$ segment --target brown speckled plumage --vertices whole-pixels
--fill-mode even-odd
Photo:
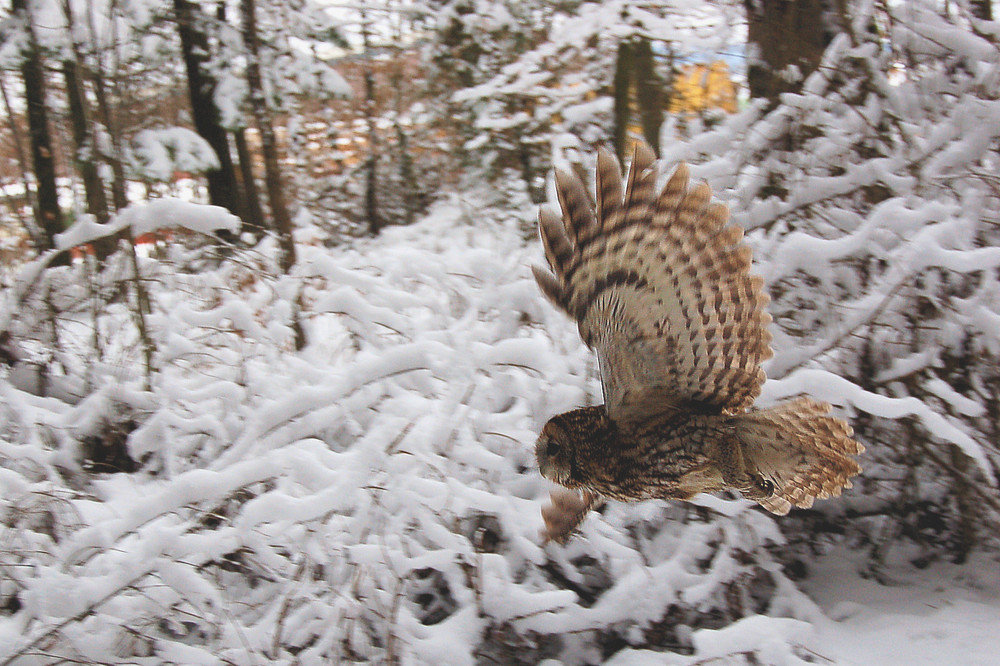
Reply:
[[[827,415],[831,406],[804,397],[763,411],[751,408],[766,378],[760,364],[772,355],[763,279],[750,274],[751,254],[739,226],[730,224],[726,206],[711,202],[711,191],[705,182],[689,188],[689,169],[681,163],[659,193],[653,152],[641,142],[636,147],[624,189],[617,160],[603,149],[597,159],[596,210],[578,178],[562,171],[555,174],[561,213],[542,207],[538,225],[550,271],[532,268],[543,294],[577,322],[582,340],[597,352],[606,404],[556,415],[544,426],[535,449],[542,474],[568,489],[552,493],[552,504],[543,509],[547,538],[563,541],[593,506],[605,499],[632,501],[654,498],[687,500],[699,493],[734,488],[776,514],[785,514],[791,506],[810,507],[814,499],[838,495],[861,469],[850,456],[863,450],[844,421]]]

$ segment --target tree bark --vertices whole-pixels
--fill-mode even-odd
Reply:
[[[12,12],[21,15],[27,35],[27,46],[21,66],[21,71],[25,85],[25,97],[33,166],[36,182],[36,203],[34,207],[36,223],[43,233],[44,250],[55,249],[55,236],[63,230],[62,214],[58,202],[55,164],[46,103],[46,85],[39,46],[34,32],[32,18],[26,0],[12,0]],[[68,263],[68,258],[57,258],[58,263]]]
[[[109,220],[107,196],[97,166],[94,142],[92,136],[88,110],[80,75],[80,65],[82,57],[82,49],[74,37],[72,44],[73,59],[63,60],[63,67],[74,147],[74,161],[84,185],[88,213],[92,215],[99,224],[106,224]],[[115,245],[114,238],[104,238],[94,244],[98,258],[104,258],[113,252]],[[63,10],[71,36],[75,34],[75,24],[71,6],[69,0],[63,0]]]
[[[973,14],[977,18],[982,20],[993,21],[992,0],[970,0],[970,7]]]
[[[245,128],[238,128],[233,134],[236,148],[243,191],[246,206],[247,224],[253,229],[263,233],[268,229],[253,169],[254,160],[246,139],[246,132]]]
[[[33,218],[25,215],[22,210],[26,208],[34,209],[32,202],[32,191],[29,173],[28,159],[23,146],[20,129],[13,111],[3,75],[0,73],[0,93],[2,97],[17,158],[22,184],[24,190],[20,204],[10,199],[11,205],[15,210],[16,214],[30,237],[33,245],[37,248],[41,248],[45,244],[43,233]]]
[[[409,149],[409,138],[406,131],[399,120],[403,113],[403,98],[405,61],[402,56],[402,48],[397,46],[394,55],[396,62],[390,81],[394,92],[394,128],[397,140],[400,182],[403,189],[404,224],[408,225],[412,224],[420,206],[419,195],[413,159]],[[400,31],[395,35],[396,45],[403,44],[403,36]]]
[[[96,49],[92,55],[94,66],[88,69],[100,120],[109,136],[111,145],[111,153],[101,155],[112,171],[111,187],[113,208],[116,212],[128,206],[127,183],[123,163],[123,150],[121,132],[109,100],[105,78],[104,60],[100,49]],[[93,12],[85,12],[91,43],[96,45],[98,32],[94,23]],[[117,21],[111,21],[112,43],[117,45]],[[111,5],[112,9],[116,3],[112,1]],[[117,71],[114,67],[112,73]]]
[[[105,224],[110,219],[106,194],[95,160],[94,149],[90,134],[85,101],[80,81],[77,62],[65,59],[63,66],[74,146],[74,162],[83,182],[87,204],[87,212],[93,216],[98,223]],[[105,237],[93,244],[98,258],[108,257],[113,251],[115,244],[114,239]]]
[[[632,78],[633,60],[633,52],[632,45],[626,40],[619,42],[613,83],[614,139],[614,148],[619,160],[623,160],[625,156],[627,134],[631,116],[630,101],[630,91]]]
[[[239,190],[237,197],[237,204],[240,209],[239,215],[244,221],[243,229],[252,233],[255,237],[259,238],[267,232],[267,225],[253,171],[253,157],[246,140],[245,127],[237,127],[232,133],[237,153],[236,169],[235,173]],[[216,19],[221,23],[227,23],[226,1],[220,0],[216,5]]]
[[[225,129],[221,126],[214,100],[216,83],[208,71],[209,45],[203,26],[199,24],[204,17],[198,5],[190,0],[174,0],[174,11],[188,78],[188,86],[194,124],[199,135],[203,137],[217,155],[220,167],[206,174],[210,203],[226,208],[235,215],[239,217],[238,188]]]
[[[374,119],[375,97],[375,81],[370,62],[365,67],[364,75],[365,91],[365,113],[368,131],[368,156],[366,168],[365,211],[369,232],[372,236],[377,236],[382,226],[381,219],[378,211],[377,184],[378,138]],[[361,13],[363,46],[365,55],[368,56],[370,52],[370,43],[369,26],[364,11]]]
[[[824,6],[824,0],[744,0],[748,24],[748,68],[747,77],[751,98],[767,98],[775,106],[781,94],[799,90],[803,81],[818,68],[825,49],[840,28],[835,24],[837,13]]]
[[[293,237],[292,224],[284,197],[275,136],[263,87],[259,59],[259,41],[257,33],[254,0],[241,0],[243,41],[248,52],[247,69],[247,77],[252,115],[260,135],[265,167],[265,181],[271,211],[281,250],[280,268],[287,274],[296,261],[296,252]]]
[[[659,135],[664,113],[664,96],[663,83],[656,70],[654,57],[649,39],[643,37],[619,43],[613,84],[614,110],[614,148],[620,160],[626,158],[628,129],[632,121],[632,97],[634,92],[643,136],[647,143],[659,154]]]
[[[656,70],[650,40],[643,38],[634,45],[634,71],[636,83],[636,93],[643,133],[645,140],[658,156],[660,151],[659,136],[664,114],[663,96],[663,84]]]

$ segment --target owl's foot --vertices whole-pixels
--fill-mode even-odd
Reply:
[[[550,503],[543,505],[541,512],[545,527],[540,533],[543,538],[543,544],[552,541],[561,544],[565,544],[569,537],[583,521],[591,510],[602,501],[600,496],[588,491],[579,492],[561,487],[550,491]]]
[[[760,475],[755,475],[749,478],[749,482],[746,486],[736,488],[747,499],[754,501],[758,501],[770,498],[774,495],[775,490],[775,486],[773,482]]]
[[[754,501],[764,500],[773,496],[775,491],[774,483],[752,468],[749,469],[741,447],[733,446],[725,446],[718,449],[715,453],[716,461],[724,483],[727,487],[738,491],[747,499]]]

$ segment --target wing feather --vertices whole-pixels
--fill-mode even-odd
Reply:
[[[637,142],[634,148],[632,162],[625,191],[623,209],[625,213],[623,222],[627,225],[636,221],[647,214],[647,210],[653,203],[655,199],[655,185],[657,173],[649,168],[655,164],[655,154],[645,142]]]
[[[621,173],[618,161],[609,150],[603,147],[598,151],[596,181],[597,213],[601,230],[607,230],[615,226],[622,207]]]
[[[641,419],[682,406],[733,414],[747,409],[758,396],[765,376],[759,365],[771,355],[763,280],[750,274],[751,254],[739,226],[731,224],[726,206],[711,202],[711,190],[705,182],[689,188],[689,169],[681,163],[662,189],[657,193],[653,151],[643,144],[637,145],[624,189],[617,161],[605,149],[599,153],[597,163],[596,211],[592,210],[580,180],[568,174],[556,175],[564,233],[551,229],[557,215],[539,215],[547,260],[556,275],[535,273],[543,292],[577,321],[582,339],[598,353],[608,412],[616,420]]]
[[[572,260],[573,251],[560,215],[544,205],[539,210],[539,230],[547,262],[552,270],[558,275],[564,274],[567,267]]]
[[[560,170],[556,170],[556,182],[559,201],[563,214],[562,219],[566,229],[568,237],[577,243],[582,239],[593,234],[596,227],[596,219],[585,190],[579,178],[574,174]]]

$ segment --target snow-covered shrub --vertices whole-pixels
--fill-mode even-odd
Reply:
[[[858,12],[849,33],[840,35],[800,94],[783,95],[781,107],[765,115],[757,105],[728,120],[721,127],[663,147],[666,161],[689,160],[695,173],[729,196],[738,220],[748,228],[774,301],[776,358],[769,364],[765,398],[773,399],[805,390],[851,410],[858,437],[869,446],[859,491],[839,502],[822,505],[803,519],[849,524],[863,528],[876,558],[901,533],[924,547],[923,558],[947,548],[960,558],[977,543],[994,539],[1000,518],[1000,483],[998,337],[998,215],[1000,196],[995,174],[1000,161],[1000,46],[996,24],[942,15],[936,2],[917,2],[889,6],[890,15]],[[869,31],[871,25],[889,26],[885,34]]]
[[[100,364],[86,343],[87,308],[66,311],[61,322],[66,372],[88,380],[75,400],[33,395],[0,376],[0,494],[4,499],[0,547],[0,658],[70,659],[90,662],[225,663],[259,662],[317,664],[355,660],[408,663],[532,663],[555,656],[567,663],[594,663],[629,647],[714,655],[720,643],[702,639],[742,618],[756,618],[770,644],[794,653],[796,639],[772,615],[808,618],[812,611],[763,546],[783,540],[771,519],[744,502],[704,497],[692,506],[658,502],[605,508],[567,547],[541,545],[539,509],[548,488],[535,469],[532,446],[537,430],[552,413],[599,398],[595,365],[570,324],[539,297],[527,269],[539,252],[522,239],[530,207],[519,218],[477,207],[478,195],[439,204],[425,221],[335,251],[304,245],[295,274],[275,279],[268,248],[234,254],[214,270],[184,271],[177,255],[140,263],[150,289],[149,329],[156,349],[148,390],[140,369],[126,367],[139,351],[106,349]],[[125,447],[137,470],[117,473],[84,466],[82,444],[118,416],[131,420]],[[108,307],[100,314],[100,331],[130,327],[128,309]],[[301,317],[309,345],[294,353],[292,320]],[[740,652],[757,651],[734,638]]]
[[[451,99],[469,118],[465,148],[490,179],[503,180],[514,174],[523,179],[536,203],[544,199],[546,177],[553,164],[581,162],[599,146],[610,143],[613,120],[613,82],[619,44],[640,38],[654,42],[660,76],[670,80],[674,58],[720,51],[733,35],[726,9],[711,3],[670,0],[643,2],[628,0],[533,7],[531,3],[518,3],[520,11],[504,13],[505,1],[484,3],[506,19],[499,37],[482,26],[494,27],[496,22],[478,14],[462,15],[463,34],[478,36],[477,45],[485,43],[490,50],[489,67],[480,67],[479,74],[454,93]],[[510,34],[524,34],[520,41],[510,40]]]
[[[437,136],[437,129],[430,124],[429,115],[418,102],[404,112],[388,111],[372,119],[377,140],[377,156],[374,172],[374,195],[379,227],[410,224],[424,214],[433,202],[449,190],[449,175],[456,167],[448,145]],[[310,182],[310,187],[299,190],[303,207],[310,212],[317,226],[322,226],[331,244],[370,234],[367,212],[367,200],[371,171],[369,157],[355,145],[352,154],[333,150],[338,165],[336,172],[325,174],[315,182],[317,165],[312,163],[313,175],[299,169],[299,180]],[[331,127],[328,138],[329,144],[335,146],[338,139],[336,128]],[[331,160],[331,151],[320,151],[317,156],[321,162]]]
[[[193,131],[182,127],[159,128],[139,131],[132,139],[131,165],[135,175],[139,180],[159,182],[168,182],[180,173],[199,174],[219,168],[219,161],[211,146],[199,135]]]

